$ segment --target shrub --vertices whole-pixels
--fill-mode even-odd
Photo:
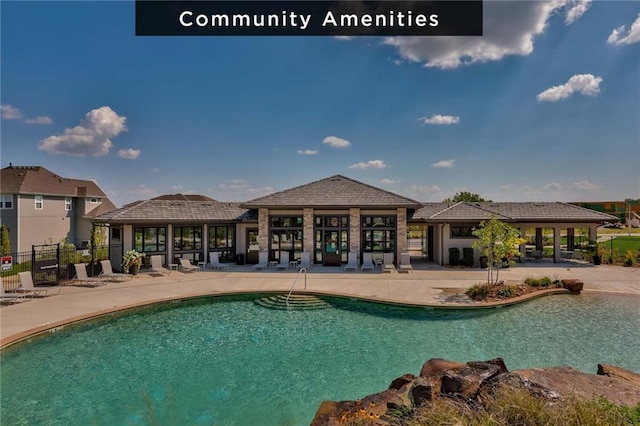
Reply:
[[[453,266],[455,266],[459,265],[460,261],[460,252],[458,248],[456,247],[451,247],[453,248],[449,248],[449,264]]]
[[[546,276],[545,277],[537,278],[530,277],[525,279],[525,284],[526,284],[533,287],[548,287],[554,284],[556,284],[560,282],[558,279],[554,280]]]
[[[498,296],[505,298],[511,298],[515,293],[515,287],[513,286],[506,286],[498,291]]]
[[[631,250],[627,250],[626,253],[625,258],[623,262],[623,265],[628,267],[634,265],[636,261],[634,254]]]
[[[492,285],[488,283],[482,283],[478,284],[475,284],[468,289],[465,294],[472,299],[477,300],[481,300],[485,298],[490,293],[492,289]]]
[[[474,264],[474,252],[473,248],[468,247],[464,247],[466,248],[463,248],[463,255],[462,264],[466,266],[473,266]]]
[[[524,282],[528,285],[533,287],[537,287],[540,286],[540,280],[532,277],[527,277]]]

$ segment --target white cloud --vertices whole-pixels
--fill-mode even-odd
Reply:
[[[552,182],[543,186],[543,189],[547,191],[557,191],[562,189],[562,185],[560,183],[554,182]]]
[[[171,187],[171,190],[176,191],[181,191],[185,188],[181,185],[175,185]]]
[[[315,155],[319,152],[316,150],[306,149],[304,150],[298,150],[297,153],[301,155]]]
[[[599,187],[595,184],[587,180],[583,180],[579,182],[573,183],[569,189],[571,190],[584,191],[589,191],[598,189]]]
[[[640,15],[639,13],[636,19],[632,24],[628,32],[624,34],[626,29],[625,24],[613,30],[607,40],[607,43],[616,45],[631,44],[640,42]]]
[[[58,135],[50,136],[42,140],[38,145],[38,149],[46,151],[53,154],[61,154],[81,157],[86,155],[99,156],[107,155],[113,144],[110,139],[127,130],[125,125],[126,117],[120,116],[108,106],[104,106],[87,112],[85,117],[79,125],[72,128],[66,128],[62,135]]]
[[[247,193],[256,195],[257,193],[265,195],[273,192],[274,188],[271,186],[263,186],[265,187],[258,188],[254,188],[252,187],[247,189]]]
[[[355,37],[351,36],[334,36],[334,39],[344,41],[349,41],[353,39]]]
[[[50,117],[46,116],[38,116],[33,118],[29,118],[24,121],[27,124],[40,124],[44,125],[53,123],[53,121]]]
[[[590,8],[591,4],[591,0],[574,0],[567,4],[567,10],[565,18],[565,22],[568,26],[578,19]]]
[[[406,189],[406,193],[413,198],[418,198],[428,196],[438,195],[441,196],[441,190],[438,186],[434,185],[417,185],[415,184],[410,186]]]
[[[387,167],[384,162],[385,161],[379,160],[372,160],[365,162],[361,162],[350,165],[349,168],[354,169],[369,169],[373,168],[378,169],[383,169]]]
[[[575,0],[556,0],[552,1],[491,1],[483,3],[483,37],[462,36],[448,37],[422,37],[418,36],[400,37],[386,37],[382,43],[395,47],[400,57],[409,61],[421,63],[425,66],[446,69],[477,63],[500,60],[506,56],[515,55],[526,56],[533,52],[535,38],[544,32],[552,15],[563,10],[566,12],[566,23],[574,22],[588,7],[585,1]]]
[[[142,150],[129,148],[127,149],[122,149],[118,151],[118,156],[125,159],[137,159],[140,155]]]
[[[150,188],[143,184],[141,184],[137,186],[124,192],[124,194],[130,195],[143,196],[141,197],[151,198],[157,195],[157,189]]]
[[[399,182],[399,180],[395,180],[386,178],[384,178],[379,181],[383,184],[389,185],[394,184]]]
[[[564,85],[554,86],[544,91],[537,95],[537,100],[554,102],[568,97],[574,93],[579,93],[584,95],[595,96],[600,92],[599,84],[603,81],[603,77],[596,77],[591,74],[581,74],[572,76]]]
[[[501,191],[510,192],[513,187],[513,185],[504,185],[500,186]]]
[[[351,144],[350,142],[344,139],[338,137],[332,136],[328,136],[323,140],[323,144],[326,144],[332,147],[338,148],[342,148],[350,146]]]
[[[442,160],[438,162],[432,164],[432,167],[439,168],[452,168],[454,167],[455,159],[451,159],[449,160]]]
[[[222,189],[233,189],[231,190],[245,189],[249,188],[249,182],[243,179],[232,179],[234,180],[226,181],[228,182],[218,184],[218,187]]]
[[[0,108],[1,118],[4,119],[10,120],[15,119],[21,119],[23,116],[22,112],[17,108],[10,105],[0,105]]]
[[[460,120],[459,116],[444,115],[434,114],[430,118],[424,117],[419,118],[419,120],[422,120],[424,124],[445,125],[457,124]]]

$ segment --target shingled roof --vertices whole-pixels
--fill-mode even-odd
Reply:
[[[421,203],[412,199],[339,175],[326,178],[242,203],[242,206],[249,208],[302,208],[306,207],[315,208],[347,207],[374,208],[394,208],[401,207],[416,209],[421,207]]]
[[[106,197],[106,194],[99,188],[95,182],[89,180],[71,179],[59,176],[41,166],[10,166],[1,169],[0,180],[0,192],[7,194],[26,194],[49,195],[80,197]]]
[[[592,223],[597,222],[618,221],[617,217],[566,203],[558,202],[460,202],[455,204],[447,203],[441,203],[442,209],[438,210],[438,204],[425,204],[423,208],[416,211],[411,219],[433,222],[475,222],[489,219],[494,216],[503,221],[520,222],[560,222],[564,221]]]
[[[139,201],[128,204],[120,208],[94,218],[94,222],[105,221],[113,223],[146,222],[179,223],[193,222],[250,221],[257,220],[256,215],[249,212],[244,208],[240,207],[240,203],[234,202],[220,202],[205,196],[188,194],[171,194],[161,196],[148,200]]]

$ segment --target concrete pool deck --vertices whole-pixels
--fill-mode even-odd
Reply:
[[[63,286],[59,295],[33,299],[0,308],[0,347],[4,347],[38,333],[71,323],[112,312],[158,302],[187,298],[238,293],[288,292],[297,275],[296,271],[251,271],[250,267],[233,265],[228,272],[207,270],[193,273],[173,272],[165,277],[141,273],[129,281],[120,283],[114,282],[98,287]],[[467,303],[463,294],[465,289],[486,279],[486,269],[455,269],[430,265],[425,269],[416,269],[413,273],[343,272],[341,268],[312,267],[306,278],[306,292],[312,293],[343,296],[390,303],[447,308],[488,307],[480,302]],[[570,262],[557,264],[541,262],[533,264],[527,263],[500,270],[500,278],[506,281],[521,281],[528,277],[557,277],[561,279],[578,279],[584,282],[584,292],[604,292],[640,295],[640,268],[628,268],[604,265],[598,266]],[[300,275],[295,287],[296,292],[304,292],[304,275]]]

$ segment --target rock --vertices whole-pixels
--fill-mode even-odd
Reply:
[[[414,381],[409,391],[409,397],[414,406],[418,406],[422,405],[426,402],[429,402],[438,397],[440,392],[440,380],[435,380],[436,387],[430,378],[422,377],[417,377]]]
[[[562,281],[563,287],[573,293],[580,293],[583,289],[583,285],[584,285],[582,281],[575,279],[562,279]]]
[[[441,389],[441,393],[446,395],[453,394],[457,394],[469,398],[475,397],[480,388],[485,381],[500,374],[501,369],[498,366],[484,362],[474,362],[473,365],[467,365],[449,370],[441,378],[442,384]]]
[[[464,366],[466,364],[457,362],[445,360],[440,358],[432,358],[425,363],[421,369],[420,376],[426,377],[427,376],[432,376],[436,374],[453,368],[460,367]]]
[[[481,364],[489,364],[493,365],[498,366],[501,374],[503,373],[507,373],[509,372],[504,362],[503,358],[496,358],[494,359],[482,362]],[[470,362],[466,364],[473,367],[476,364],[478,364],[478,362]]]
[[[415,375],[411,374],[406,374],[394,380],[393,380],[388,389],[394,389],[398,390],[400,389],[407,384],[412,382],[416,377]]]

